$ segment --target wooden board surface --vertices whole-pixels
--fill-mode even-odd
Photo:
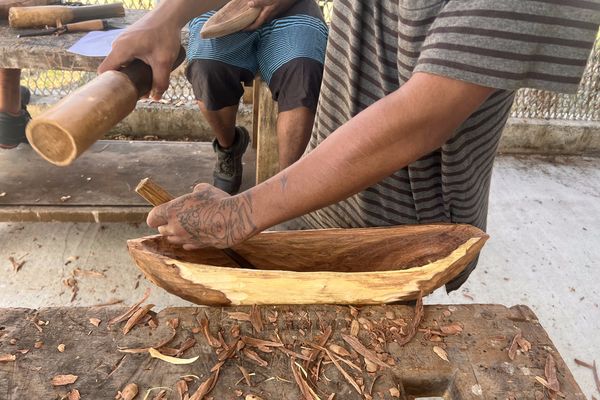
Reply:
[[[97,57],[87,57],[70,53],[66,50],[87,33],[71,33],[58,36],[46,36],[23,38],[17,38],[17,34],[23,31],[9,28],[7,20],[0,20],[0,27],[0,64],[0,68],[16,68],[49,69],[91,71],[95,72],[102,59]],[[113,18],[109,19],[113,25],[124,27],[133,23],[144,15],[146,11],[134,10],[126,10],[126,16],[122,18]]]
[[[6,193],[0,200],[0,220],[32,220],[36,212],[61,214],[68,213],[81,214],[82,209],[101,213],[109,208],[114,209],[115,216],[127,208],[131,211],[141,207],[142,214],[149,209],[147,203],[133,191],[140,179],[150,176],[172,193],[179,195],[190,192],[195,184],[201,182],[212,182],[212,170],[215,156],[210,144],[189,142],[99,141],[71,166],[65,167],[54,166],[37,155],[30,146],[20,145],[17,149],[0,152],[0,193]],[[243,189],[254,185],[254,152],[249,151],[244,159],[245,165]],[[61,201],[61,196],[71,196],[67,201]]]
[[[129,382],[139,384],[141,399],[149,388],[163,386],[173,391],[167,393],[169,399],[176,399],[175,385],[180,376],[191,374],[204,381],[218,358],[202,333],[197,333],[198,318],[207,313],[212,334],[216,336],[221,331],[227,343],[232,343],[231,327],[239,325],[242,335],[283,342],[287,349],[298,353],[328,327],[332,327],[332,334],[326,345],[337,344],[352,353],[352,348],[342,340],[341,334],[347,334],[354,318],[360,326],[358,337],[362,344],[372,350],[375,332],[384,325],[388,336],[391,320],[411,322],[413,309],[405,305],[363,307],[354,317],[349,306],[279,306],[259,308],[264,324],[262,333],[255,332],[250,322],[238,322],[226,314],[232,311],[251,312],[247,306],[233,309],[209,308],[172,308],[161,311],[157,316],[158,328],[138,325],[125,337],[117,325],[107,330],[106,321],[126,308],[90,308],[0,309],[0,353],[16,354],[16,362],[0,363],[0,398],[8,400],[27,398],[58,399],[72,389],[78,389],[84,399],[110,399]],[[543,394],[544,389],[536,380],[536,376],[544,377],[544,367],[549,353],[556,359],[559,383],[567,399],[585,399],[554,346],[530,309],[524,306],[508,308],[498,305],[462,305],[458,306],[426,306],[421,328],[435,328],[456,322],[464,326],[461,334],[445,337],[443,342],[429,342],[420,331],[411,342],[402,347],[390,340],[382,350],[393,359],[393,366],[371,374],[354,370],[345,363],[341,363],[346,372],[363,383],[367,391],[375,380],[372,393],[374,399],[391,399],[389,388],[399,388],[402,398],[440,396],[449,399],[536,399],[536,392]],[[281,350],[266,353],[253,349],[269,364],[265,367],[259,366],[246,355],[239,353],[223,364],[216,386],[208,398],[230,400],[254,393],[264,399],[302,399],[292,374],[290,357]],[[117,346],[144,347],[160,342],[172,332],[165,321],[179,318],[177,335],[170,346],[175,348],[186,338],[194,338],[197,344],[184,353],[183,357],[200,357],[191,365],[174,365],[152,358],[147,354],[125,354],[118,351]],[[315,389],[323,400],[335,392],[337,399],[363,399],[331,362],[323,360]],[[518,331],[533,345],[529,352],[517,354],[513,362],[508,358],[507,349]],[[78,380],[69,386],[53,387],[49,381],[58,374],[77,374]],[[243,366],[250,374],[253,387],[246,384],[237,365]],[[443,360],[432,350],[435,345],[445,348],[449,362]],[[363,357],[349,356],[345,358],[365,370]],[[90,324],[89,318],[98,318],[103,321],[98,328]],[[199,386],[198,380],[189,383],[191,394]],[[34,348],[35,341],[43,341],[42,348]],[[56,350],[60,343],[65,345],[64,353]],[[41,320],[41,332],[33,325]],[[29,350],[25,355],[17,350]]]

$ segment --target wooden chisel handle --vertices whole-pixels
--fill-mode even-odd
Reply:
[[[70,23],[63,26],[69,32],[81,32],[102,31],[107,28],[107,24],[105,20],[95,19],[96,20],[82,21],[84,22]]]
[[[173,200],[175,197],[168,192],[149,178],[143,178],[134,190],[147,201],[154,206],[158,206]],[[241,268],[250,269],[256,269],[256,267],[233,249],[228,248],[222,250],[225,254]]]

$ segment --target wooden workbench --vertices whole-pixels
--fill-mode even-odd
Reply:
[[[142,399],[150,387],[168,387],[168,398],[176,399],[175,383],[182,375],[196,375],[189,384],[191,394],[208,375],[217,360],[214,349],[208,345],[204,335],[196,329],[200,325],[195,317],[207,313],[213,336],[220,330],[228,343],[232,343],[231,327],[239,324],[242,335],[283,342],[289,350],[300,353],[304,344],[317,342],[314,337],[330,326],[333,332],[326,345],[336,344],[353,351],[342,339],[354,318],[362,325],[357,336],[366,347],[373,349],[373,334],[379,327],[388,326],[379,333],[389,335],[392,321],[411,321],[413,310],[407,305],[363,307],[354,317],[349,306],[283,306],[259,308],[264,322],[263,333],[254,332],[251,323],[232,320],[226,312],[235,311],[249,312],[248,308],[225,309],[215,308],[169,308],[158,313],[158,328],[138,325],[125,337],[116,325],[107,330],[106,321],[124,311],[123,307],[20,309],[0,309],[0,353],[17,354],[16,362],[0,363],[0,398],[7,400],[22,399],[59,399],[73,389],[79,390],[83,399],[111,399],[128,383],[136,383],[141,389],[137,399]],[[462,305],[458,306],[426,306],[422,329],[458,322],[464,329],[461,334],[444,337],[442,342],[431,342],[420,332],[403,348],[391,340],[378,351],[387,353],[393,366],[373,374],[353,370],[345,363],[341,363],[343,368],[369,391],[373,384],[372,399],[391,399],[389,388],[398,388],[401,398],[439,396],[448,399],[539,399],[545,390],[535,377],[544,377],[544,367],[549,353],[556,359],[559,383],[566,399],[585,399],[557,350],[531,310],[525,306],[506,307],[498,305]],[[221,369],[217,384],[208,397],[220,400],[237,399],[253,393],[266,400],[302,399],[292,373],[290,356],[275,348],[272,353],[256,352],[269,364],[262,368],[241,353],[228,360]],[[184,353],[183,357],[200,357],[191,365],[174,365],[149,357],[148,353],[128,354],[119,352],[118,347],[145,347],[162,341],[173,333],[166,321],[179,317],[177,335],[170,346],[175,347],[189,336],[196,339],[196,345]],[[363,399],[333,364],[324,359],[316,386],[320,399],[328,399],[331,393],[336,393],[335,399]],[[533,345],[529,352],[517,354],[513,362],[507,357],[507,348],[518,331]],[[50,382],[53,377],[61,374],[78,375],[75,384],[53,388]],[[432,351],[435,345],[446,348],[449,362],[443,360]],[[245,367],[251,375],[252,387],[246,384],[238,365]],[[363,357],[345,357],[365,370]],[[90,317],[102,320],[99,328],[89,323]],[[43,341],[42,348],[34,348],[35,341]],[[57,350],[58,344],[65,344],[64,353]],[[30,350],[24,355],[18,350]]]

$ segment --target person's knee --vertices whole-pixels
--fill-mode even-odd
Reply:
[[[194,95],[197,100],[202,102],[207,109],[213,111],[238,104],[240,99],[243,94],[243,87],[241,82],[252,78],[251,72],[246,70],[217,61],[211,60],[193,60],[188,66],[186,73],[186,77],[191,84]]]
[[[323,64],[311,58],[297,58],[281,66],[273,75],[269,84],[274,100],[278,102],[279,112],[288,111],[296,108],[303,107],[307,108],[313,112],[316,110],[319,95],[323,72]]]

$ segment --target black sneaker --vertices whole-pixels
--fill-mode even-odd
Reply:
[[[25,133],[26,126],[31,119],[31,117],[27,109],[31,95],[29,90],[25,87],[21,86],[21,104],[22,108],[18,116],[12,115],[5,112],[0,112],[0,149],[10,149],[16,147],[20,143],[27,143],[27,139]]]
[[[213,174],[214,180],[213,185],[218,188],[232,195],[236,194],[241,186],[243,169],[242,162],[242,157],[246,150],[250,141],[250,137],[248,131],[242,127],[236,127],[235,130],[236,133],[233,145],[226,149],[222,148],[216,139],[213,142],[213,149],[217,155],[217,159]]]

